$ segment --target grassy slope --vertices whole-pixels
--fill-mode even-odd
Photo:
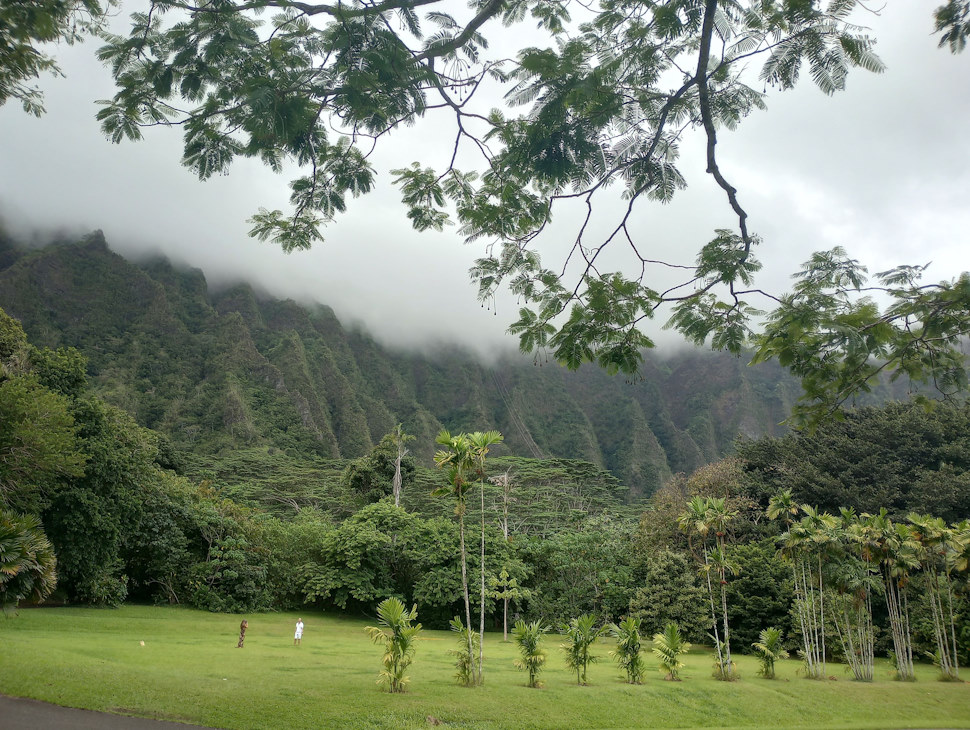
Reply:
[[[307,629],[302,647],[291,645],[296,614],[251,615],[245,649],[235,649],[239,617],[181,609],[131,606],[118,610],[76,609],[22,610],[18,618],[0,621],[0,693],[36,698],[64,705],[237,729],[280,728],[388,728],[427,727],[429,714],[448,726],[469,728],[796,727],[827,728],[970,727],[970,685],[935,682],[933,669],[924,666],[916,684],[889,682],[887,665],[877,666],[878,681],[868,685],[851,682],[838,666],[831,668],[838,681],[813,682],[796,677],[797,662],[782,662],[779,679],[769,682],[757,677],[753,659],[740,657],[741,682],[722,684],[710,678],[710,654],[692,652],[680,683],[666,682],[653,670],[642,687],[624,684],[607,656],[610,641],[597,647],[602,660],[590,668],[590,687],[578,687],[563,663],[556,636],[547,637],[548,662],[542,691],[524,687],[525,676],[513,668],[514,646],[491,637],[487,640],[486,688],[469,690],[455,686],[449,650],[455,642],[447,632],[425,632],[411,671],[411,691],[404,695],[382,694],[375,684],[380,652],[364,636],[366,621],[321,614],[303,614]]]

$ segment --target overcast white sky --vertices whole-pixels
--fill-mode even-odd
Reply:
[[[236,162],[230,175],[201,183],[180,165],[182,139],[175,130],[151,130],[143,142],[112,145],[103,138],[95,120],[96,100],[112,96],[111,78],[94,57],[97,41],[58,50],[66,78],[42,80],[48,113],[41,119],[26,116],[14,102],[0,108],[0,218],[15,233],[103,230],[111,247],[126,256],[149,250],[202,269],[212,284],[248,279],[275,296],[329,304],[346,324],[360,323],[389,345],[423,345],[433,341],[460,342],[489,353],[517,344],[503,330],[517,315],[514,301],[499,301],[497,316],[480,308],[466,271],[482,249],[464,244],[454,230],[420,234],[412,232],[386,170],[420,159],[424,164],[444,163],[451,149],[440,148],[437,128],[421,125],[384,141],[379,191],[350,203],[350,211],[325,231],[326,242],[309,252],[286,255],[272,245],[249,240],[247,218],[261,206],[286,209],[288,177],[278,177],[253,162]],[[936,46],[930,13],[938,1],[889,0],[880,15],[859,16],[879,40],[877,51],[889,68],[882,76],[854,70],[846,91],[827,98],[806,80],[795,92],[768,94],[768,109],[745,120],[737,132],[720,132],[721,168],[738,189],[752,229],[766,239],[759,256],[766,265],[761,287],[779,291],[787,286],[787,277],[812,251],[842,245],[876,272],[901,263],[935,262],[929,279],[950,279],[970,265],[970,52],[955,56]],[[665,255],[684,249],[682,263],[689,264],[714,228],[736,224],[721,193],[705,175],[701,153],[684,150],[681,168],[691,185],[671,207],[641,209],[636,223]]]

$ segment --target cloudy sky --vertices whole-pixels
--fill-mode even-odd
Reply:
[[[287,208],[287,177],[278,177],[253,162],[236,162],[230,175],[201,183],[180,165],[182,139],[174,130],[150,130],[143,142],[112,145],[104,139],[95,120],[96,100],[112,96],[111,78],[94,57],[96,41],[57,50],[66,78],[43,79],[47,113],[41,120],[25,115],[14,102],[0,108],[0,218],[9,229],[24,235],[103,230],[111,247],[123,255],[161,251],[177,262],[201,268],[212,284],[249,280],[275,296],[329,304],[347,324],[362,324],[388,345],[405,346],[458,341],[490,354],[516,344],[503,330],[516,316],[515,301],[499,299],[496,312],[481,309],[466,271],[482,249],[462,242],[456,231],[418,234],[411,230],[386,171],[419,158],[424,164],[445,163],[451,147],[437,145],[441,134],[432,122],[393,136],[378,157],[381,185],[376,193],[351,202],[350,211],[325,231],[326,242],[310,252],[284,254],[272,245],[249,240],[246,219],[260,207]],[[949,279],[970,266],[970,52],[956,56],[937,48],[931,21],[932,2],[889,0],[879,14],[864,14],[857,20],[871,28],[888,71],[880,76],[854,70],[846,91],[827,98],[806,80],[795,92],[768,93],[768,109],[745,120],[738,131],[719,134],[721,168],[738,189],[753,230],[764,238],[762,287],[783,291],[791,273],[812,251],[842,245],[875,272],[903,263],[933,263],[930,280]],[[701,148],[686,144],[680,167],[691,185],[672,206],[642,208],[635,219],[640,232],[666,257],[688,265],[714,228],[735,224],[722,194],[705,175]],[[568,226],[562,225],[562,240],[569,242]],[[506,33],[505,44],[520,40]]]

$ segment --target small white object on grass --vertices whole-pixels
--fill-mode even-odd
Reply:
[[[145,641],[143,640],[141,640],[140,643],[141,646],[145,646]]]

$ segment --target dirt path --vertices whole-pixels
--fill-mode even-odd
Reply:
[[[184,730],[210,730],[199,726],[119,715],[65,707],[30,699],[11,697],[0,695],[0,730],[103,730],[176,730],[180,728]]]

